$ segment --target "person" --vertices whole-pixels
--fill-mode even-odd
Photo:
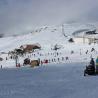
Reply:
[[[93,58],[91,58],[90,65],[95,67],[95,63]]]
[[[98,57],[97,55],[96,64],[96,71],[98,74]]]
[[[2,70],[2,66],[1,64],[1,68]]]
[[[92,67],[90,68],[93,69],[95,72],[95,62],[93,58],[92,57],[90,63],[88,67]]]
[[[84,71],[84,76],[86,76],[86,74],[91,75],[95,74],[95,63],[93,58],[92,57],[88,66],[86,66],[86,69]]]

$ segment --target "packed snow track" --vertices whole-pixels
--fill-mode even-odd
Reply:
[[[32,68],[6,69],[1,69],[0,72],[0,98],[97,98],[98,96],[98,76],[88,76],[84,77],[83,75],[83,71],[85,67],[85,64],[83,63],[74,63],[72,64],[67,64],[55,65],[41,66],[37,68],[32,69]]]

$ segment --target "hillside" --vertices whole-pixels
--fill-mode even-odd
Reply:
[[[66,27],[64,24],[64,33],[62,30],[62,26],[45,26],[26,34],[21,34],[16,36],[6,37],[0,39],[0,57],[3,58],[3,61],[0,61],[0,64],[4,67],[15,67],[15,59],[10,59],[9,55],[8,57],[8,52],[11,51],[12,51],[16,48],[18,48],[22,45],[31,44],[40,44],[41,48],[41,50],[38,50],[34,52],[31,54],[30,53],[26,54],[27,55],[23,57],[19,56],[19,60],[18,63],[20,63],[22,67],[24,59],[29,57],[31,60],[38,59],[38,58],[42,61],[47,60],[45,59],[50,60],[51,63],[49,64],[56,63],[54,64],[62,63],[79,62],[87,62],[89,61],[91,56],[94,56],[92,57],[96,58],[98,51],[97,52],[98,48],[96,43],[96,45],[91,44],[93,45],[81,44],[69,43],[68,40],[71,36],[70,34],[78,30],[87,28],[92,29],[93,29],[92,26],[80,25],[68,25],[68,23]],[[57,45],[60,49],[59,49],[56,51],[52,49]],[[66,62],[66,57],[69,57],[69,60],[67,61]],[[93,48],[95,49],[92,53],[91,49]],[[54,59],[57,61],[53,62],[53,60]],[[86,51],[88,51],[87,55],[86,52]],[[57,60],[60,59],[61,61]],[[65,33],[66,37],[64,35]],[[67,33],[69,32],[69,34]],[[57,55],[58,54],[60,55]],[[35,55],[37,56],[34,56]]]

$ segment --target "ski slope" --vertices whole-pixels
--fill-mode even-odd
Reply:
[[[31,33],[26,34],[22,35],[9,37],[1,38],[0,41],[0,51],[8,51],[12,49],[17,48],[24,44],[31,44],[38,43],[42,45],[40,46],[46,46],[46,47],[51,45],[54,44],[58,43],[58,44],[60,43],[61,44],[65,42],[66,42],[65,39],[65,38],[62,34],[61,27],[42,27],[44,28],[40,28],[37,32],[35,31],[34,31]]]
[[[89,62],[92,56],[93,57],[95,61],[98,54],[98,45],[96,44],[90,44],[92,45],[84,44],[80,44],[70,43],[68,42],[69,36],[69,34],[66,38],[62,33],[62,26],[58,26],[50,27],[45,26],[27,34],[19,35],[20,36],[15,36],[0,38],[0,55],[3,59],[3,61],[0,61],[0,67],[2,64],[2,69],[0,69],[0,98],[51,98],[97,98],[98,96],[98,88],[97,84],[98,80],[97,76],[90,76],[84,77],[83,74],[85,67]],[[24,57],[19,57],[19,63],[22,65],[25,58],[29,58],[28,57],[32,60],[40,58],[41,61],[44,61],[45,59],[50,60],[50,63],[41,65],[38,67],[31,68],[29,67],[25,67],[21,66],[20,68],[16,68],[15,61],[14,59],[10,59],[8,56],[8,51],[12,51],[13,49],[18,48],[22,45],[27,44],[36,44],[34,43],[38,43],[41,45],[42,49],[31,54],[28,54]],[[52,49],[56,44],[61,46],[61,48],[60,49],[56,51]],[[69,30],[72,32],[76,31],[76,27],[72,27],[74,28]],[[95,51],[91,51],[92,49],[94,47]],[[65,35],[68,30],[66,27],[66,30]],[[66,58],[67,57],[70,59],[66,60]],[[55,59],[55,62],[51,61]],[[7,56],[7,61],[6,59]]]
[[[98,48],[97,44],[87,45],[89,44],[81,44],[69,43],[68,40],[71,36],[69,38],[69,35],[65,37],[63,33],[66,35],[66,31],[67,33],[69,32],[70,34],[78,29],[85,28],[90,29],[94,29],[94,27],[89,25],[79,25],[78,27],[78,24],[70,25],[66,24],[68,25],[64,25],[64,32],[62,32],[62,26],[44,26],[40,28],[29,33],[17,35],[18,36],[12,36],[8,37],[0,38],[0,57],[4,58],[3,59],[3,61],[0,61],[0,67],[2,64],[3,68],[10,68],[15,67],[15,60],[13,59],[14,60],[9,59],[8,54],[6,54],[10,51],[12,51],[16,48],[18,48],[22,45],[29,44],[34,44],[39,43],[41,46],[41,50],[39,51],[35,51],[32,55],[34,54],[37,56],[32,56],[30,55],[32,54],[28,54],[23,58],[24,57],[19,57],[19,62],[22,66],[23,64],[24,59],[30,57],[31,61],[32,60],[40,58],[40,60],[44,61],[44,59],[47,59],[52,61],[53,58],[54,60],[55,58],[56,62],[51,62],[50,65],[53,64],[64,63],[81,62],[89,62],[89,61],[92,56],[95,60],[98,54]],[[52,50],[53,48],[56,44],[60,46],[61,47],[60,49],[56,51]],[[65,59],[67,57],[69,57],[69,59],[67,62]],[[94,47],[95,51],[91,52],[92,47],[93,49]],[[57,56],[57,51],[60,55]],[[61,61],[57,61],[58,57],[60,60]],[[74,51],[74,52],[72,55],[71,52]],[[41,54],[43,56],[41,56],[37,54]],[[64,59],[63,61],[61,60],[63,57]],[[6,56],[8,59],[9,60],[6,60]],[[87,55],[86,52],[86,51],[88,51]],[[4,52],[4,54],[1,53]]]
[[[97,94],[98,88],[98,80],[97,76],[90,76],[84,77],[83,75],[83,71],[85,67],[85,63],[74,63],[70,64],[62,64],[47,66],[41,66],[38,68],[33,68],[35,69],[30,68],[10,69],[6,69],[0,70],[0,98],[37,98],[97,98],[98,96],[98,92]]]

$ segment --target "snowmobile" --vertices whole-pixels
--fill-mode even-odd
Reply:
[[[86,69],[84,71],[84,76],[89,75],[96,75],[95,68],[94,66],[90,65],[86,66]]]

